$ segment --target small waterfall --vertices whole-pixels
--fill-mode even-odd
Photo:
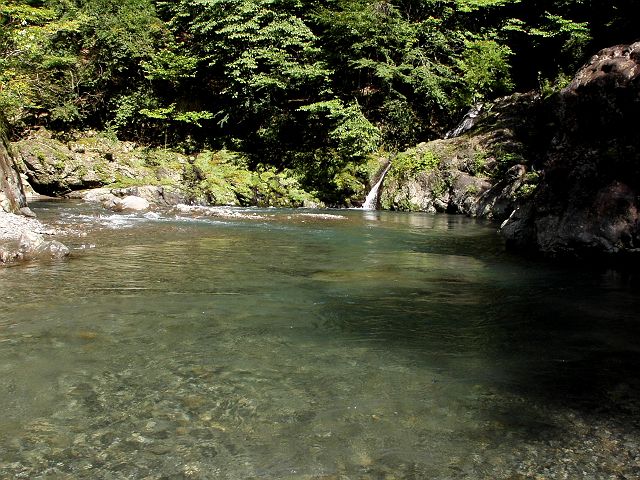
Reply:
[[[365,201],[362,206],[362,210],[375,210],[377,206],[379,188],[380,188],[387,173],[391,166],[391,162],[390,161],[382,173],[379,179],[368,194]]]
[[[472,106],[460,123],[457,127],[451,130],[445,135],[444,139],[454,138],[471,129],[475,124],[477,118],[482,111],[484,105],[483,103],[479,103]]]

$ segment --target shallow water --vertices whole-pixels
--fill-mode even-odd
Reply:
[[[114,215],[87,205],[63,202],[34,204],[40,218],[81,230],[84,236],[69,236],[70,260],[34,263],[0,269],[0,406],[0,478],[305,478],[341,479],[448,478],[637,478],[640,474],[638,439],[640,332],[637,277],[632,274],[532,262],[505,253],[493,225],[461,217],[356,211],[232,210],[169,211],[159,215]]]

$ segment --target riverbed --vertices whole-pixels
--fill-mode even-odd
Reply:
[[[0,406],[0,478],[388,479],[640,478],[640,337],[638,276],[634,272],[530,260],[506,253],[493,224],[460,216],[345,210],[203,209],[184,208],[155,213],[115,214],[91,205],[71,202],[36,202],[31,206],[42,221],[69,235],[60,239],[72,249],[67,260],[31,262],[0,269]]]

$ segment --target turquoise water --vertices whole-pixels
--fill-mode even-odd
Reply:
[[[167,211],[159,215],[114,215],[90,206],[63,202],[34,204],[40,218],[77,230],[65,240],[73,252],[67,261],[39,262],[0,269],[0,406],[0,478],[290,478],[294,479],[515,478],[637,478],[640,474],[638,438],[640,340],[637,275],[530,261],[505,253],[495,226],[463,217],[353,211],[254,210]]]

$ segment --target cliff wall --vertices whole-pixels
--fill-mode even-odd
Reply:
[[[8,213],[20,213],[20,209],[25,208],[27,204],[19,172],[11,152],[9,142],[6,133],[5,123],[4,119],[0,115],[0,209]]]

